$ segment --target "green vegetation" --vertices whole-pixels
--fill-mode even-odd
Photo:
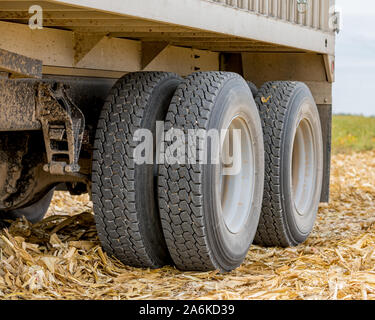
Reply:
[[[365,151],[375,149],[375,117],[370,117],[346,115],[335,115],[333,118],[333,128],[332,147],[333,153],[345,153]]]

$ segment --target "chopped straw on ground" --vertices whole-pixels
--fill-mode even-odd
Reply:
[[[375,299],[375,151],[348,155],[337,155],[333,157],[332,170],[331,203],[320,207],[317,223],[311,236],[306,243],[298,247],[289,249],[252,247],[243,265],[229,274],[220,274],[216,272],[200,273],[181,272],[171,267],[155,270],[144,270],[127,267],[103,253],[96,234],[91,204],[86,196],[74,197],[57,191],[47,218],[42,222],[32,226],[25,221],[19,220],[0,233],[0,299]]]

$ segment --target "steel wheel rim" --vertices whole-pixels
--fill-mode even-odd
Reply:
[[[310,214],[309,210],[315,193],[315,177],[317,165],[316,160],[316,151],[314,145],[314,138],[311,126],[307,119],[302,119],[297,128],[293,144],[291,167],[292,197],[296,211],[301,217]]]
[[[228,128],[227,134],[221,146],[221,153],[223,156],[226,141],[232,144],[229,148],[230,152],[233,152],[233,136],[232,133],[234,129],[241,131],[241,154],[231,154],[235,163],[236,157],[240,157],[241,163],[241,171],[236,175],[225,175],[224,170],[225,166],[222,161],[220,166],[219,195],[222,217],[227,228],[232,234],[236,234],[240,232],[243,226],[250,215],[253,198],[254,190],[255,163],[253,146],[249,126],[245,119],[240,115],[233,118]],[[228,140],[228,133],[230,137]]]

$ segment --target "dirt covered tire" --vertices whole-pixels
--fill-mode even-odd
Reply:
[[[242,77],[235,73],[215,72],[199,72],[188,76],[178,88],[172,100],[166,119],[165,128],[166,133],[170,128],[183,130],[186,144],[189,129],[204,131],[237,128],[241,131],[241,142],[242,152],[236,155],[242,163],[241,172],[236,175],[223,177],[220,164],[208,161],[208,164],[186,162],[171,164],[165,163],[159,166],[159,186],[158,190],[161,220],[165,237],[172,259],[180,270],[195,271],[219,270],[224,273],[235,269],[242,263],[254,238],[260,215],[264,180],[264,155],[262,129],[256,106],[248,85]],[[166,142],[166,155],[168,147],[173,143]]]
[[[15,220],[24,216],[28,221],[32,223],[36,223],[42,221],[48,210],[53,197],[54,191],[55,189],[50,190],[42,199],[35,203],[27,207],[23,208],[17,209],[0,214],[1,219],[6,220]],[[7,224],[3,221],[3,227]]]
[[[261,217],[254,243],[265,246],[275,246],[286,247],[299,245],[305,241],[313,229],[319,205],[322,187],[323,163],[323,150],[322,133],[319,114],[316,105],[309,89],[305,84],[298,82],[266,82],[259,91],[256,100],[258,106],[264,132],[265,154],[265,175],[264,196]]]
[[[156,194],[157,166],[151,164],[137,165],[134,160],[134,151],[139,142],[134,141],[134,134],[137,129],[148,129],[155,135],[156,121],[164,121],[172,97],[181,80],[177,75],[171,73],[155,72],[139,72],[129,74],[120,79],[112,89],[101,112],[98,124],[94,146],[92,182],[92,194],[96,224],[100,240],[105,251],[110,255],[116,257],[125,264],[136,267],[158,268],[170,262],[170,258],[163,235],[158,209]]]

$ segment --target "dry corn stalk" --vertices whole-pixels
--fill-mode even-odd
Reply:
[[[0,236],[0,299],[7,299],[375,299],[375,151],[348,155],[333,156],[332,171],[331,204],[321,206],[316,226],[311,236],[305,244],[298,247],[285,249],[252,247],[244,264],[238,269],[229,274],[210,273],[182,273],[171,267],[155,270],[145,270],[126,267],[115,259],[107,256],[100,247],[96,234],[91,205],[86,196],[73,197],[61,192],[56,192],[48,217],[41,223],[31,226],[25,219],[14,222],[8,231],[3,231]]]

